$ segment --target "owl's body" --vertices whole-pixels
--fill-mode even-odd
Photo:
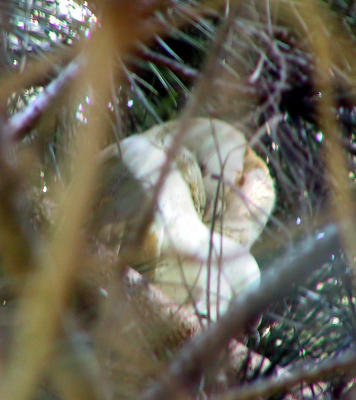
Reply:
[[[250,247],[262,230],[271,212],[275,199],[273,183],[265,164],[247,145],[244,135],[223,121],[199,118],[193,120],[189,130],[184,136],[183,145],[171,166],[159,195],[153,221],[147,234],[155,236],[152,253],[158,259],[153,277],[154,283],[175,301],[187,304],[194,304],[200,313],[209,314],[214,318],[221,312],[225,311],[231,299],[248,288],[259,284],[260,270],[254,258],[249,251]],[[179,122],[172,122],[156,126],[141,134],[131,136],[121,141],[120,150],[123,163],[132,175],[142,186],[144,192],[149,193],[157,183],[162,167],[167,162],[167,149],[171,145],[173,136],[179,133]],[[217,195],[217,215],[213,215],[214,201]],[[219,176],[223,182],[223,189],[218,193]],[[216,218],[215,231],[211,231],[212,218]]]

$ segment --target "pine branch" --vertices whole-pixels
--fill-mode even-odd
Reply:
[[[228,343],[230,339],[242,333],[243,329],[263,311],[270,304],[279,299],[284,295],[288,294],[293,284],[300,282],[314,270],[328,260],[329,254],[339,250],[338,230],[333,224],[324,229],[324,238],[319,240],[315,238],[308,238],[297,247],[289,252],[275,263],[273,268],[268,271],[262,279],[261,286],[251,291],[237,300],[219,321],[189,343],[184,347],[158,382],[141,396],[141,400],[148,400],[173,399],[178,393],[182,394],[192,390],[193,385],[197,383],[201,375],[215,363],[217,355]]]

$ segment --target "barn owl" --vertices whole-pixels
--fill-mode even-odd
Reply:
[[[273,182],[264,161],[258,157],[248,145],[243,134],[227,123],[216,119],[198,118],[192,120],[183,138],[183,144],[171,166],[159,194],[153,219],[143,242],[143,247],[151,247],[144,252],[157,260],[152,278],[154,283],[175,302],[193,305],[199,313],[215,319],[226,310],[231,300],[240,293],[259,284],[260,278],[259,266],[250,252],[250,247],[260,234],[266,223],[274,205],[275,197]],[[119,156],[129,172],[140,184],[143,193],[150,193],[158,182],[162,167],[167,161],[167,150],[171,145],[175,135],[180,134],[178,120],[155,126],[142,134],[136,134],[122,140],[119,151],[113,146],[106,154]],[[223,189],[217,192],[220,179]],[[215,230],[210,229],[214,218]]]

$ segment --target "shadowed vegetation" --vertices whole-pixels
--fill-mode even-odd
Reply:
[[[10,0],[0,2],[0,303],[0,400],[39,399],[246,399],[351,399],[355,397],[355,338],[356,330],[354,270],[356,258],[355,231],[356,168],[355,45],[356,8],[352,0],[263,1],[125,0],[106,1]],[[152,243],[142,240],[157,208],[143,186],[121,162],[119,156],[99,162],[107,146],[175,118],[184,129],[194,117],[218,118],[243,131],[250,146],[264,160],[274,180],[277,199],[271,219],[251,250],[263,272],[261,288],[237,300],[227,315],[211,325],[194,312],[171,302],[153,285],[149,285],[157,260],[149,250]]]

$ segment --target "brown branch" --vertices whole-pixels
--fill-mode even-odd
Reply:
[[[315,365],[309,362],[292,371],[287,375],[260,380],[250,385],[241,386],[237,389],[232,390],[226,394],[218,398],[220,400],[249,400],[253,399],[266,398],[275,394],[289,391],[298,384],[303,383],[312,383],[329,376],[334,376],[342,372],[352,375],[356,372],[356,351],[353,349],[339,354],[336,358],[324,360]]]
[[[163,376],[147,391],[141,396],[141,400],[157,400],[172,399],[191,391],[193,386],[197,383],[201,375],[211,367],[216,361],[216,357],[232,338],[242,333],[244,328],[260,314],[268,305],[286,295],[293,284],[300,282],[315,269],[327,261],[330,253],[337,251],[340,247],[338,237],[338,230],[333,224],[324,229],[325,237],[321,239],[308,238],[297,247],[275,262],[275,267],[270,269],[262,278],[261,286],[238,298],[225,315],[215,324],[182,348]]]
[[[17,142],[24,138],[38,120],[54,101],[63,89],[73,82],[82,70],[85,64],[83,56],[82,56],[69,64],[36,98],[21,111],[16,114],[3,126],[2,131],[3,136],[10,142]]]
[[[0,242],[1,265],[12,280],[18,278],[24,279],[24,276],[34,268],[34,255],[37,250],[36,236],[30,226],[26,217],[30,217],[26,213],[24,205],[28,206],[28,200],[25,195],[24,186],[24,180],[18,168],[10,162],[7,156],[8,149],[0,136],[0,168],[1,172],[0,177]],[[24,283],[19,281],[18,283]]]
[[[0,99],[6,99],[13,93],[34,86],[42,86],[46,84],[50,81],[49,77],[55,75],[56,69],[59,66],[64,66],[74,59],[80,50],[78,44],[71,47],[64,47],[59,49],[46,52],[45,56],[35,58],[30,56],[24,71],[15,71],[11,70],[5,73],[3,73],[0,79]]]

